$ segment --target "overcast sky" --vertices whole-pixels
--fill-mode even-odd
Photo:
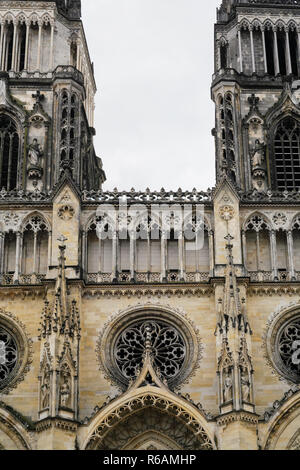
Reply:
[[[222,0],[82,0],[83,20],[92,59],[94,63],[97,86],[95,125],[97,133],[95,140],[96,152],[103,160],[107,178],[104,189],[129,190],[133,187],[140,190],[160,190],[163,186],[166,190],[193,189],[205,190],[214,185],[215,174],[214,157],[214,142],[210,132],[214,125],[214,107],[210,97],[210,87],[213,70],[213,29],[217,7]]]

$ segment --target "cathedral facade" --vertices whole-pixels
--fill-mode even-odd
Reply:
[[[0,450],[288,450],[300,450],[300,4],[294,0],[223,0],[218,10],[215,28],[215,67],[211,91],[215,107],[216,186],[209,191],[105,191],[102,186],[106,178],[101,161],[93,147],[95,78],[81,19],[81,0],[0,0],[0,429]]]

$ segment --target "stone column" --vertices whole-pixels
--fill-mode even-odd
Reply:
[[[166,265],[167,247],[167,242],[166,235],[165,231],[162,231],[161,236],[161,277],[162,281],[166,279]]]
[[[117,278],[117,255],[118,241],[118,237],[116,232],[114,232],[112,236],[112,281],[116,280]]]
[[[131,280],[134,280],[135,278],[135,274],[136,268],[135,264],[136,256],[136,233],[132,231],[130,233],[129,231],[130,241],[130,274]]]
[[[16,69],[16,51],[17,33],[17,28],[18,24],[16,20],[14,20],[13,25],[14,30],[13,37],[13,42],[12,59],[12,63],[11,70],[15,71]]]
[[[4,31],[3,34],[4,34],[3,39],[2,53],[1,68],[4,72],[5,71],[6,65],[6,54],[7,36],[7,29],[5,24],[4,23],[3,30]]]
[[[286,65],[286,69],[287,75],[288,75],[292,74],[291,55],[290,51],[289,34],[289,28],[285,28],[285,35],[286,33],[285,40],[285,51]]]
[[[35,230],[34,235],[34,243],[33,260],[33,273],[36,274],[37,274],[37,238],[38,234]]]
[[[98,262],[98,272],[101,273],[102,273],[103,269],[102,260],[102,240],[101,236],[99,236],[98,241],[98,257],[99,255]]]
[[[25,55],[24,68],[27,72],[28,71],[28,67],[29,51],[29,44],[30,26],[30,21],[27,21],[26,24],[26,34],[25,51]]]
[[[40,71],[41,53],[41,49],[42,35],[42,28],[43,24],[41,20],[40,22],[39,20],[38,25],[39,30],[38,35],[38,44],[37,61],[37,71]]]
[[[298,55],[297,59],[298,73],[299,75],[300,73],[300,29],[298,30],[297,31],[297,53],[298,51],[297,57]]]
[[[254,43],[253,32],[253,28],[254,27],[250,26],[250,37],[251,49],[252,65],[252,69],[253,73],[256,73],[255,58]]]
[[[54,64],[54,31],[55,25],[54,27],[54,23],[55,22],[51,23],[51,31],[50,48],[50,72],[54,71],[53,70]]]
[[[277,264],[276,259],[277,261],[277,256],[276,231],[272,230],[270,230],[270,235],[271,255],[271,261],[273,276],[274,280],[278,280],[278,273]]]
[[[212,277],[214,274],[214,236],[214,232],[211,230],[208,231],[209,248],[209,252],[210,268],[210,276]]]
[[[265,31],[263,27],[261,31],[262,33],[262,38],[263,50],[264,62],[264,66],[265,72],[267,75],[268,71],[268,66],[267,61],[266,48],[265,35]]]
[[[247,247],[246,234],[245,230],[242,230],[242,245],[243,259],[243,263],[246,271],[248,271],[247,262]]]
[[[178,240],[178,245],[179,263],[179,268],[180,280],[184,280],[185,267],[184,264],[184,239],[182,231],[179,235]]]
[[[86,231],[82,231],[82,269],[85,274],[87,273],[87,235]]]
[[[277,33],[277,29],[275,28],[273,29],[274,39],[274,59],[275,71],[275,75],[281,74],[280,73],[279,61],[278,48]]]
[[[2,60],[4,53],[3,47],[4,43],[4,32],[5,24],[3,20],[0,23],[1,30],[0,41],[0,67],[2,71]]]
[[[260,266],[260,242],[259,231],[257,231],[256,234],[256,249],[257,265],[257,271],[261,271]]]
[[[290,230],[286,232],[287,236],[288,260],[289,258],[289,269],[290,279],[292,280],[296,280],[295,266],[294,263],[294,249],[293,236],[293,232],[294,231]]]
[[[52,255],[51,250],[52,252],[52,231],[49,231],[48,236],[48,270],[51,265]]]
[[[239,27],[238,32],[238,37],[239,49],[239,53],[240,69],[240,73],[243,73],[243,66],[242,49],[242,44],[241,31]]]
[[[1,232],[0,233],[0,277],[3,273],[4,269],[4,249],[5,233]]]
[[[18,232],[16,234],[16,249],[15,268],[15,272],[13,278],[13,282],[15,283],[19,283],[20,265],[20,246],[21,234],[22,233]]]

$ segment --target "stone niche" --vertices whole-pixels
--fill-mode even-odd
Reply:
[[[33,97],[36,101],[30,114],[29,119],[27,146],[27,184],[26,189],[29,191],[44,189],[45,183],[48,151],[47,150],[49,126],[50,126],[50,118],[44,111],[42,103],[45,99],[44,95],[37,92]]]

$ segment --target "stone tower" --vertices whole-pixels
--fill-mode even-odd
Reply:
[[[133,450],[300,449],[300,189],[300,126],[299,49],[300,7],[296,1],[222,0],[215,28],[215,66],[211,95],[217,108],[215,126],[217,185],[210,190],[176,191],[104,191],[105,174],[93,146],[93,120],[95,83],[81,18],[81,1],[0,1],[0,449],[86,450]]]
[[[299,162],[292,156],[300,150],[291,143],[290,150],[291,155],[289,161],[284,158],[284,150],[298,133],[291,118],[282,120],[282,110],[289,106],[289,115],[297,114],[300,62],[299,6],[297,2],[287,1],[224,1],[218,11],[218,19],[215,29],[215,73],[213,77],[212,92],[216,107],[216,126],[215,130],[217,175],[219,179],[224,172],[245,192],[254,188],[259,191],[276,190],[282,191],[297,189],[300,183],[300,171]]]

